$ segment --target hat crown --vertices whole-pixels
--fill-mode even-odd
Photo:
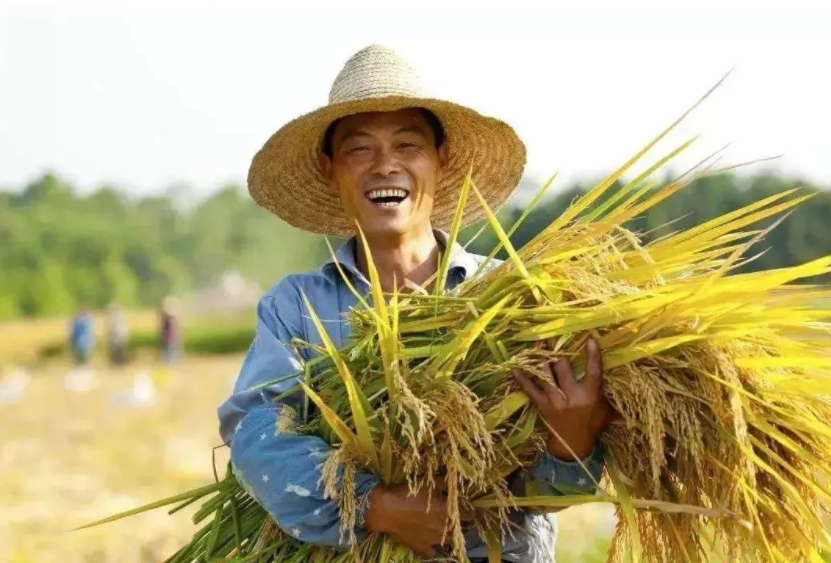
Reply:
[[[412,66],[393,49],[379,45],[371,45],[354,54],[345,64],[333,83],[329,97],[329,104],[372,98],[378,98],[391,96],[426,97],[421,78]]]

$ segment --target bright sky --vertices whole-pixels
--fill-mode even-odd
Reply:
[[[598,174],[617,166],[678,115],[732,67],[736,71],[674,137],[676,142],[695,134],[703,135],[684,162],[691,163],[729,142],[726,163],[784,154],[776,167],[831,185],[831,5],[826,1],[700,1],[463,2],[419,0],[407,2],[312,1],[212,6],[197,3],[68,5],[51,6],[0,4],[0,186],[15,188],[51,169],[87,191],[111,181],[139,195],[183,183],[204,194],[228,181],[243,182],[253,154],[280,124],[324,104],[332,81],[349,55],[372,42],[391,45],[412,61],[438,94],[511,122],[529,147],[528,175],[542,176],[559,169],[566,179]]]

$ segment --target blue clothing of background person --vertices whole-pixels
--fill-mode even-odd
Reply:
[[[74,316],[71,322],[70,329],[70,346],[74,359],[78,365],[83,365],[87,363],[91,351],[94,345],[95,338],[94,329],[94,321],[88,310],[84,307],[79,307]]]

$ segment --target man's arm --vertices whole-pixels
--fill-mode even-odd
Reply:
[[[591,454],[579,461],[573,460],[562,460],[546,452],[542,456],[537,464],[523,472],[517,473],[511,481],[511,489],[525,496],[532,496],[543,495],[547,496],[575,494],[579,493],[592,494],[597,491],[597,484],[601,479],[604,465],[603,448],[602,443],[598,442]],[[558,512],[560,508],[546,509],[547,512]]]
[[[513,484],[526,495],[550,495],[594,492],[602,475],[604,462],[602,445],[598,438],[613,416],[613,412],[602,391],[602,359],[599,347],[593,339],[587,343],[586,358],[586,374],[582,380],[577,381],[567,360],[561,358],[551,365],[552,382],[535,380],[518,370],[513,371],[516,381],[536,407],[548,431],[548,447],[538,464],[519,476],[520,482]]]
[[[263,298],[258,307],[257,333],[244,362],[232,396],[219,407],[220,435],[231,448],[231,461],[236,476],[249,493],[266,509],[281,529],[303,541],[320,545],[346,547],[348,538],[341,538],[338,502],[324,497],[320,467],[332,449],[321,437],[295,433],[303,393],[293,395],[276,404],[273,398],[296,385],[297,376],[252,392],[251,388],[298,371],[302,368],[288,345],[294,336],[304,336],[291,320],[300,318],[300,304],[291,298],[296,292],[281,293],[279,284],[273,293]],[[378,481],[373,475],[360,473],[355,476],[355,494],[361,504]],[[358,538],[364,535],[363,510],[358,510],[355,533]]]

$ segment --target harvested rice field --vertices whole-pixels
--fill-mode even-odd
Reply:
[[[4,512],[0,524],[0,563],[43,563],[53,561],[69,563],[146,563],[163,561],[194,532],[188,509],[169,517],[164,509],[88,530],[69,532],[71,528],[95,519],[195,487],[212,481],[211,448],[217,445],[215,406],[227,395],[242,358],[235,356],[188,359],[170,373],[147,361],[116,370],[96,364],[89,374],[73,371],[65,364],[47,365],[36,370],[17,371],[8,366],[0,375],[0,481],[0,504]],[[560,514],[561,529],[557,552],[559,563],[601,562],[614,524],[609,507],[594,506],[570,509]],[[224,448],[216,450],[217,466],[223,471],[228,452]]]

